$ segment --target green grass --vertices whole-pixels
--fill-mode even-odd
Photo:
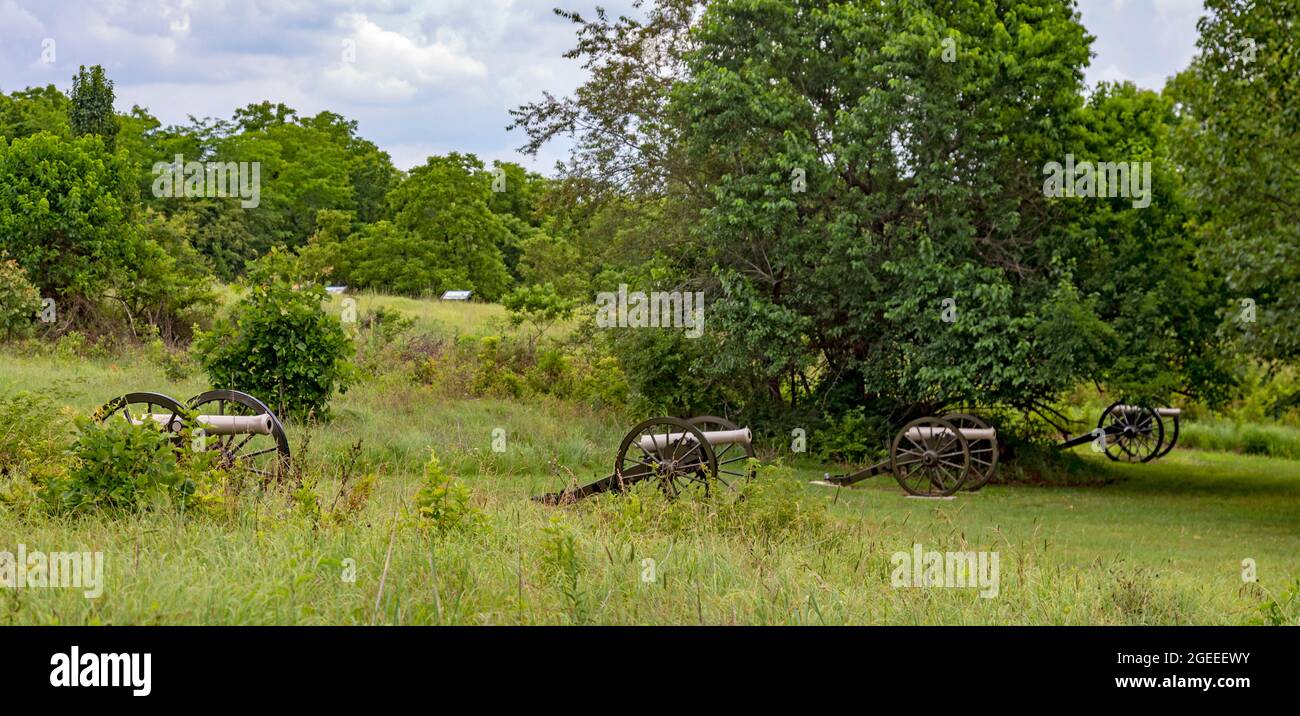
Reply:
[[[337,313],[342,310],[344,300],[351,298],[356,299],[359,312],[363,314],[377,306],[398,311],[415,320],[414,329],[420,332],[471,335],[480,335],[502,331],[505,326],[506,311],[499,305],[474,302],[456,302],[433,299],[426,300],[370,293],[350,293],[345,296],[333,295],[327,309]]]
[[[315,490],[326,505],[337,491],[336,467],[360,440],[359,470],[377,475],[377,491],[354,522],[340,527],[303,518],[287,490],[249,491],[235,510],[214,516],[163,509],[142,513],[57,517],[0,506],[0,550],[103,551],[107,564],[105,594],[95,601],[65,589],[0,589],[0,624],[864,624],[1239,624],[1257,619],[1260,605],[1280,594],[1300,573],[1300,461],[1180,449],[1158,464],[1114,465],[1081,451],[1105,483],[1087,487],[994,486],[947,501],[907,500],[891,479],[880,478],[859,489],[834,490],[806,484],[829,467],[806,462],[761,471],[759,492],[740,503],[727,498],[665,502],[651,490],[632,498],[611,495],[566,508],[549,508],[528,500],[529,496],[606,473],[630,418],[551,400],[453,400],[392,373],[359,385],[335,402],[336,422],[325,428],[289,427],[298,459],[324,477]],[[54,390],[69,414],[86,414],[111,397],[130,390],[158,390],[183,400],[207,387],[201,376],[173,383],[144,361],[39,358],[0,352],[0,396],[20,390]],[[911,551],[914,542],[929,550],[997,551],[1000,565],[1000,596],[982,600],[973,590],[891,588],[891,554]],[[421,528],[410,514],[430,448],[471,490],[482,520],[445,535]],[[475,331],[492,307],[382,300],[443,330]],[[1255,560],[1259,582],[1244,585],[1241,574],[1243,559]],[[507,451],[491,451],[492,432],[506,429]],[[342,579],[348,559],[355,561],[356,580]],[[654,560],[655,581],[643,582],[649,559]],[[310,450],[299,449],[310,431]]]
[[[1284,425],[1271,425],[1221,420],[1183,424],[1180,444],[1201,449],[1278,457],[1295,460],[1300,458],[1300,429]]]

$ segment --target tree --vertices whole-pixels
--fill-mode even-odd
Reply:
[[[8,253],[21,265],[44,296],[56,299],[60,326],[78,325],[114,331],[123,323],[138,336],[141,322],[155,324],[168,338],[189,331],[184,312],[207,300],[206,271],[182,237],[170,237],[165,247],[156,240],[166,234],[152,235],[142,230],[135,173],[124,152],[108,154],[100,137],[92,135],[69,141],[44,133],[0,145],[0,253]]]
[[[70,124],[74,136],[96,135],[102,138],[107,148],[111,151],[115,148],[115,139],[118,132],[118,124],[113,105],[114,99],[113,82],[108,79],[102,67],[97,64],[88,69],[83,64],[74,79],[71,95]]]
[[[389,195],[392,222],[396,230],[409,236],[401,252],[416,252],[427,261],[429,270],[437,276],[437,282],[425,288],[435,292],[450,289],[474,290],[481,299],[492,301],[501,298],[509,288],[510,278],[499,247],[505,240],[507,231],[500,218],[489,209],[491,176],[475,156],[453,153],[444,157],[430,157],[424,165],[415,168]]]
[[[137,197],[133,173],[123,157],[106,153],[102,140],[95,135],[67,142],[51,134],[39,134],[0,146],[0,238],[6,251],[21,264],[43,295],[82,299],[89,303],[101,296],[109,285],[122,285],[139,236],[135,221]]]
[[[530,356],[535,353],[537,343],[551,327],[572,317],[577,308],[577,303],[574,299],[561,296],[552,284],[546,283],[519,287],[515,289],[503,299],[503,304],[508,312],[510,325],[517,327],[526,323],[530,328],[528,335],[528,351]]]
[[[1229,297],[1223,303],[1226,335],[1239,337],[1247,351],[1265,360],[1292,361],[1300,357],[1300,174],[1295,167],[1300,166],[1300,5],[1284,0],[1206,0],[1206,14],[1199,23],[1198,56],[1167,88],[1182,120],[1173,143],[1176,157],[1185,174],[1187,189],[1205,259],[1228,277]]]
[[[861,404],[896,417],[933,412],[960,402],[1035,406],[1081,377],[1051,364],[1034,335],[1040,328],[1079,314],[1053,315],[1044,311],[1069,294],[1037,248],[1049,239],[1058,209],[1043,195],[1041,166],[1069,151],[1068,121],[1080,111],[1082,71],[1090,42],[1070,2],[1027,0],[988,6],[962,2],[862,4],[857,2],[738,0],[712,3],[693,33],[698,46],[687,56],[692,78],[675,86],[669,111],[685,129],[691,157],[716,197],[704,214],[699,249],[708,253],[722,282],[708,320],[729,348],[718,356],[721,375],[745,376],[772,401],[791,400],[817,377],[818,400],[842,407]],[[1074,327],[1083,335],[1096,335],[1095,319]],[[955,61],[944,60],[947,48],[958,47]]]

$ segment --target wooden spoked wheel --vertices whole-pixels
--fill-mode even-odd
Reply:
[[[925,497],[946,497],[960,490],[973,466],[968,442],[953,423],[941,418],[927,417],[912,421],[900,431],[893,441],[890,458],[891,468],[898,483],[910,495]]]
[[[686,420],[670,417],[661,417],[648,420],[634,427],[621,441],[614,468],[614,490],[625,491],[633,484],[647,480],[656,480],[667,497],[674,498],[690,490],[701,491],[705,495],[709,494],[710,484],[718,475],[718,461],[713,449],[699,429]]]
[[[209,434],[204,436],[206,450],[216,453],[217,466],[228,471],[241,471],[255,475],[266,481],[286,473],[291,464],[290,447],[283,425],[264,403],[248,394],[232,390],[212,390],[190,399],[190,408],[201,422],[201,416],[267,416],[270,431],[235,434]]]
[[[756,470],[751,461],[755,456],[752,444],[736,443],[713,447],[718,463],[717,480],[733,489],[738,481],[748,481],[754,478]],[[687,421],[702,432],[739,430],[739,426],[733,422],[717,416],[696,416]]]
[[[989,482],[995,473],[998,462],[999,452],[996,436],[990,439],[968,439],[972,465],[971,470],[962,487],[968,491],[977,491]],[[942,417],[959,429],[986,430],[992,429],[987,423],[978,417],[967,413],[950,413]]]
[[[1164,428],[1163,421],[1156,411],[1147,406],[1135,406],[1119,400],[1107,408],[1099,420],[1097,429],[1105,431],[1104,441],[1106,454],[1112,461],[1134,463],[1147,463],[1159,455],[1164,438]]]
[[[136,392],[120,396],[100,407],[94,414],[94,419],[99,422],[107,422],[111,420],[122,420],[138,425],[146,420],[153,420],[161,429],[177,434],[178,438],[186,416],[186,408],[178,401],[164,394],[149,392]]]

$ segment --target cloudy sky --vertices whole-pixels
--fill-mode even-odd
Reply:
[[[389,152],[401,169],[421,163],[427,155],[456,150],[473,152],[485,159],[509,159],[548,173],[563,148],[555,147],[534,161],[517,155],[521,137],[504,129],[509,122],[506,108],[537,98],[543,89],[565,93],[583,80],[580,66],[560,56],[572,43],[571,25],[550,12],[554,5],[589,13],[598,3],[614,13],[631,11],[632,0],[0,0],[0,92],[53,83],[66,90],[78,65],[102,64],[116,83],[118,109],[142,105],[166,124],[186,122],[187,115],[229,117],[235,108],[267,99],[283,102],[308,115],[327,108],[359,121],[361,133]],[[1193,55],[1201,0],[1080,0],[1083,22],[1096,39],[1089,81],[1129,79],[1144,87],[1160,88],[1166,77],[1184,67]]]

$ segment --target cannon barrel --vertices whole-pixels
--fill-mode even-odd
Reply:
[[[741,428],[736,430],[712,431],[706,431],[701,433],[712,446],[737,444],[748,445],[752,443],[752,432],[747,428]],[[676,443],[684,441],[694,441],[694,437],[688,433],[679,432],[660,435],[646,435],[641,437],[640,445],[643,450],[650,452],[664,449]]]
[[[1177,417],[1181,415],[1182,409],[1167,407],[1156,408],[1154,412],[1161,417]],[[1119,405],[1114,407],[1118,411],[1126,413],[1142,413],[1147,411],[1147,408],[1137,405]]]
[[[269,414],[252,416],[199,415],[195,420],[207,435],[243,435],[250,434],[269,435],[273,433],[273,421]],[[171,414],[155,414],[145,414],[135,423],[139,424],[148,418],[162,425],[167,431],[177,431],[182,423],[181,417]]]
[[[935,437],[948,435],[951,431],[946,428],[921,426],[923,427],[914,427],[906,431],[907,437],[915,440],[930,439]],[[969,441],[982,440],[996,440],[996,430],[992,428],[983,429],[975,428],[958,428],[957,432]]]

